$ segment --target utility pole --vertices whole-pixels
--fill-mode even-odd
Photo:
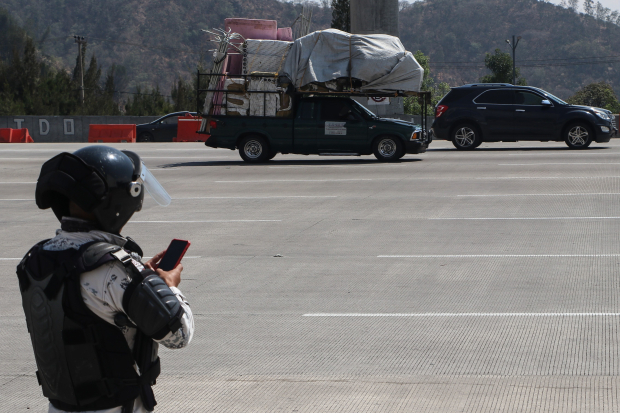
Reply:
[[[519,42],[522,38],[521,36],[518,36],[515,42],[515,35],[513,35],[512,38],[512,44],[511,41],[507,39],[506,42],[511,46],[512,50],[513,71],[513,80],[512,84],[515,85],[516,83],[516,65],[515,61],[516,49]]]
[[[82,44],[86,45],[87,43],[85,37],[79,36],[73,36],[75,41],[78,45],[78,56],[80,68],[81,86],[81,95],[82,105],[84,105],[85,98],[84,85],[84,72],[83,67],[82,48]]]

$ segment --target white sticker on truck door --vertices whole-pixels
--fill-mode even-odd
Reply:
[[[325,122],[325,135],[346,135],[346,128],[345,126],[346,122]]]

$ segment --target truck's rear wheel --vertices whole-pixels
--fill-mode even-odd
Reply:
[[[395,137],[389,136],[381,136],[373,141],[373,152],[376,158],[380,161],[384,162],[388,162],[395,161],[401,158],[404,154],[404,146],[400,139]]]
[[[241,140],[238,147],[241,158],[245,161],[251,163],[261,163],[270,159],[270,149],[265,139],[259,136],[248,136]]]

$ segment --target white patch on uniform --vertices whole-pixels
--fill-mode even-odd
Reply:
[[[345,126],[347,122],[325,122],[325,135],[346,135],[347,130]]]
[[[133,264],[140,272],[144,270],[144,266],[138,261],[133,258],[131,258],[131,260]]]

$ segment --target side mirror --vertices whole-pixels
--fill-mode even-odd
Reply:
[[[552,106],[552,103],[547,99],[543,99],[545,100],[542,100],[541,104],[544,106]]]

